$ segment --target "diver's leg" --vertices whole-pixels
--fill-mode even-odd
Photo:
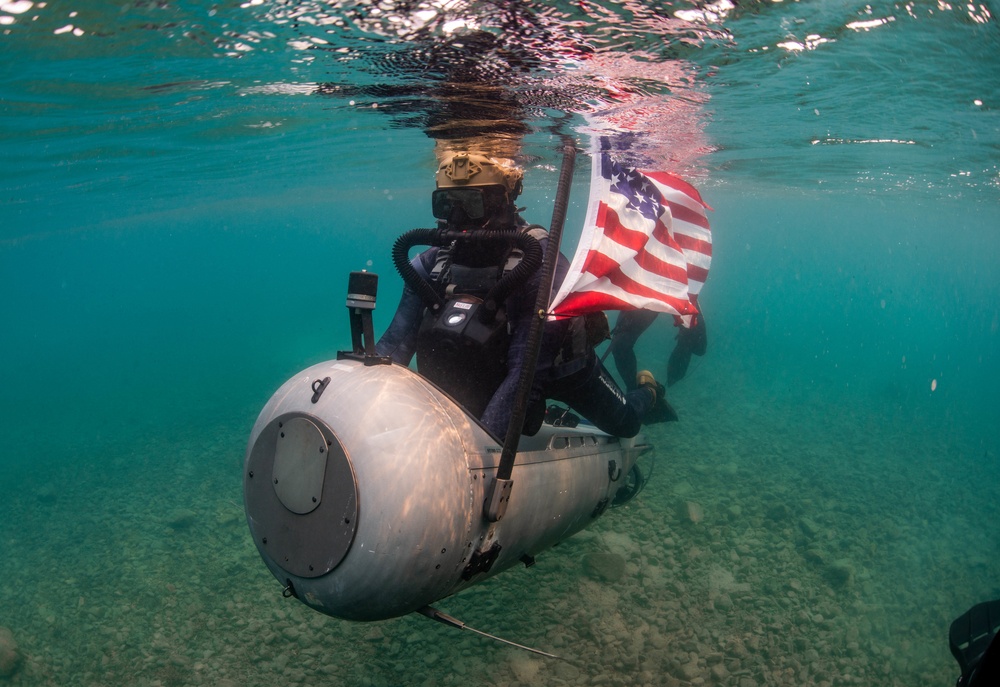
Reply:
[[[603,431],[618,437],[628,438],[638,434],[644,417],[653,406],[653,393],[648,389],[642,388],[623,392],[603,365],[594,357],[587,368],[554,383],[548,391],[549,397],[567,404],[574,410]]]
[[[642,333],[649,327],[656,318],[658,313],[646,310],[622,311],[618,316],[612,336],[611,351],[614,358],[616,369],[628,389],[633,391],[636,387],[637,363],[634,347]]]

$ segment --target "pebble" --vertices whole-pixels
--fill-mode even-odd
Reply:
[[[35,490],[34,494],[38,501],[44,504],[51,504],[56,501],[58,490],[53,483],[46,483]]]
[[[512,671],[521,683],[530,684],[534,683],[540,668],[540,661],[522,654],[517,654],[511,658],[510,664]]]
[[[623,557],[617,554],[596,552],[587,554],[583,559],[583,567],[588,576],[597,581],[612,582],[621,580],[625,571],[625,561]]]
[[[167,519],[167,524],[171,529],[178,530],[187,529],[194,525],[198,518],[197,514],[193,510],[181,508],[171,512]]]
[[[812,563],[821,565],[826,563],[827,557],[820,549],[810,548],[805,553],[806,560]]]
[[[799,520],[799,525],[804,534],[811,539],[816,537],[820,530],[819,526],[813,521],[806,517],[804,517]]]
[[[701,672],[700,670],[698,661],[694,659],[680,666],[677,677],[689,681],[693,680],[699,676]]]
[[[732,608],[733,604],[731,599],[728,594],[721,594],[715,598],[713,603],[715,608],[719,610],[728,610]]]
[[[698,524],[704,520],[704,509],[702,505],[694,501],[685,501],[681,507],[680,514],[682,520],[694,524]]]
[[[778,503],[768,508],[766,514],[768,519],[776,522],[780,522],[788,520],[791,518],[792,514],[790,507],[784,503]]]
[[[850,562],[846,559],[840,559],[833,562],[826,567],[824,571],[824,576],[831,585],[835,587],[844,587],[848,586],[853,582],[855,574],[854,569]]]
[[[22,656],[16,642],[10,629],[5,627],[0,627],[0,677],[9,677],[15,674],[20,668],[22,664]]]
[[[725,666],[721,663],[717,663],[711,667],[710,671],[713,678],[720,682],[725,681],[729,674],[729,673]]]

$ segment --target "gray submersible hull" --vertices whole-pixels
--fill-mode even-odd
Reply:
[[[546,424],[535,437],[522,437],[512,473],[513,487],[504,517],[491,523],[482,515],[487,489],[497,470],[501,445],[444,392],[411,370],[400,365],[369,365],[347,359],[314,364],[284,384],[267,403],[251,431],[244,472],[245,511],[252,537],[264,562],[286,591],[317,611],[343,619],[373,621],[408,614],[534,556],[587,526],[608,507],[644,447],[603,434],[591,426],[559,427]]]

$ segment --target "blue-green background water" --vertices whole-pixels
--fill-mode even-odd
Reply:
[[[408,116],[407,98],[361,87],[433,82],[393,65],[414,41],[386,29],[366,3],[220,5],[87,2],[0,4],[0,151],[0,385],[0,626],[10,628],[26,660],[12,685],[378,684],[950,684],[956,673],[947,649],[947,624],[974,603],[1000,595],[1000,232],[1000,38],[995,11],[985,4],[820,2],[749,3],[696,16],[687,4],[537,4],[547,27],[571,27],[603,60],[585,68],[558,50],[512,87],[521,94],[587,91],[573,121],[630,109],[602,91],[600,75],[637,89],[652,161],[693,180],[713,208],[714,261],[702,298],[709,327],[710,351],[670,393],[683,421],[648,432],[657,449],[654,477],[639,498],[523,570],[510,571],[441,605],[471,625],[571,657],[578,665],[544,662],[414,617],[365,626],[327,619],[285,599],[258,559],[242,520],[240,472],[247,435],[260,407],[286,377],[346,346],[345,273],[365,267],[382,275],[376,327],[386,325],[401,286],[389,263],[390,244],[404,229],[428,225],[434,144]],[[525,144],[527,218],[547,224],[557,177],[558,143],[550,130],[561,100],[533,108]],[[640,361],[663,373],[673,333],[659,322],[640,343]],[[580,561],[605,550],[626,559],[625,579],[597,584]],[[582,223],[589,170],[580,158],[567,229]],[[844,585],[828,575],[834,561],[846,561],[855,575]],[[450,3],[451,12],[497,11],[480,3]],[[347,95],[319,94],[320,83],[337,83]],[[703,509],[696,524],[685,514],[688,501]],[[304,49],[311,36],[336,50]]]

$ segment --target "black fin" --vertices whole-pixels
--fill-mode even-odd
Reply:
[[[1000,599],[975,605],[964,614],[952,622],[949,633],[949,642],[951,651],[961,667],[963,681],[969,677],[971,673],[978,668],[1000,627]],[[1000,645],[992,648],[990,665],[981,667],[992,671],[990,675],[999,670],[1000,666],[995,665],[1000,651]]]
[[[677,343],[669,358],[667,370],[667,387],[683,379],[686,374],[692,355],[703,356],[707,350],[707,332],[703,315],[699,314],[694,325],[690,328],[680,328],[677,335]]]
[[[685,377],[690,362],[692,353],[689,349],[682,348],[679,342],[672,352],[669,358],[667,368],[667,387],[671,386]]]
[[[667,400],[665,389],[662,384],[656,382],[655,387],[656,400],[654,405],[647,413],[643,419],[643,425],[655,424],[665,422],[678,421],[679,417],[677,413]]]

